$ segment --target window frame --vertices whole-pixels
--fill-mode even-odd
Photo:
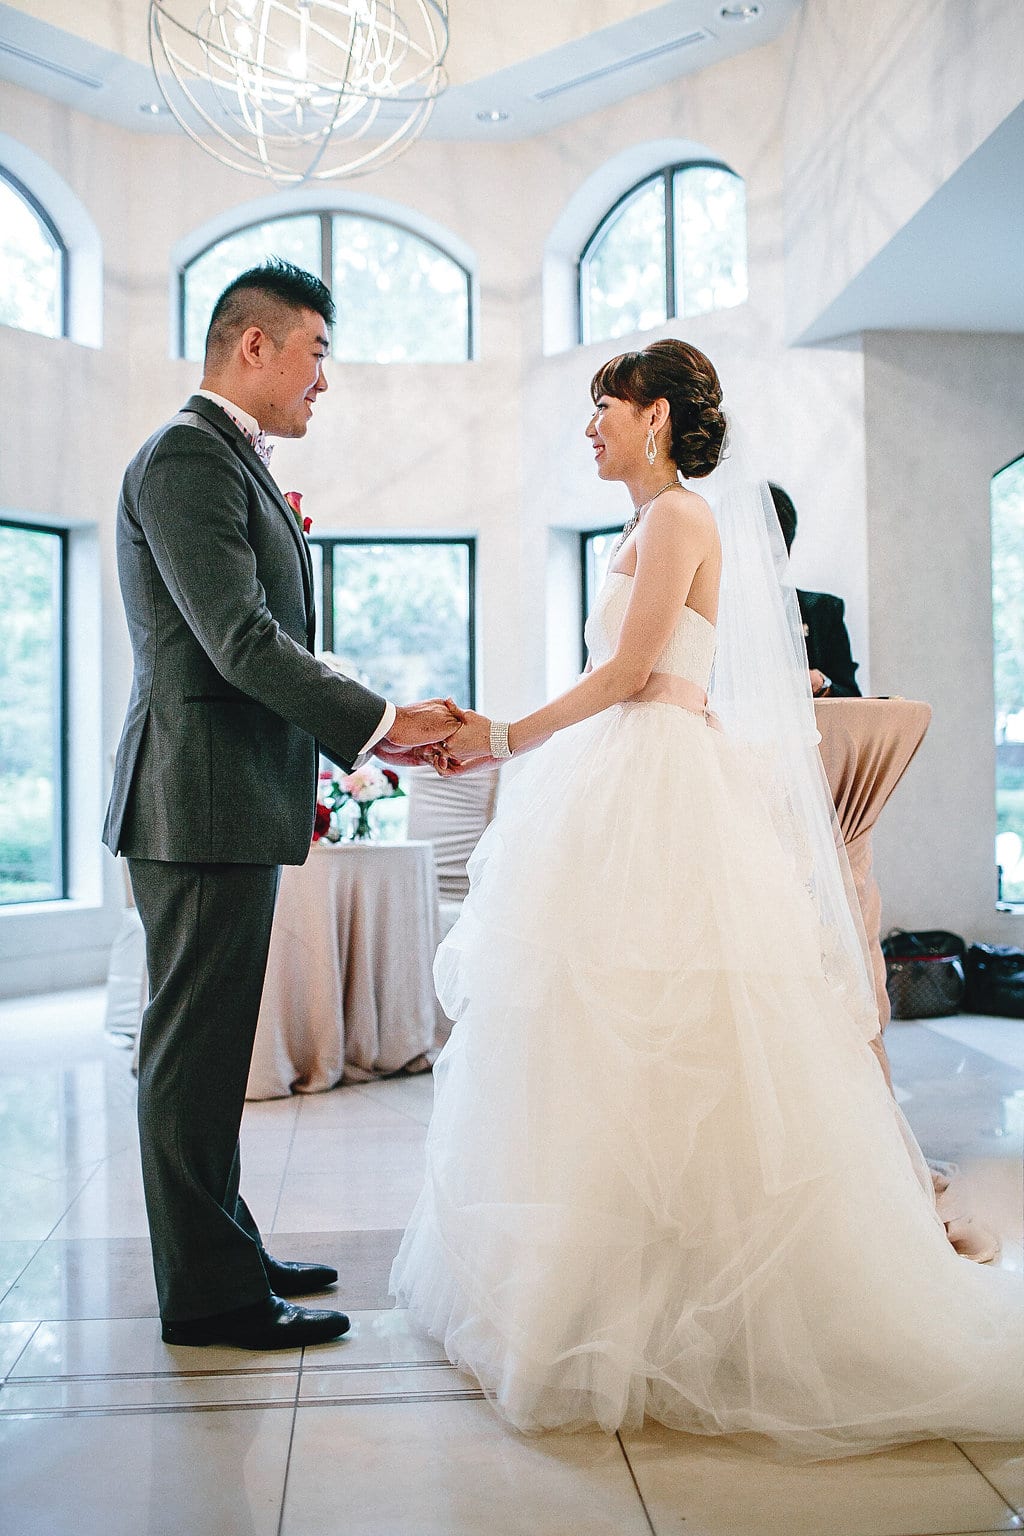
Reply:
[[[39,533],[56,538],[58,551],[57,574],[58,589],[56,607],[59,631],[54,664],[58,674],[56,680],[57,718],[54,731],[54,748],[57,756],[55,786],[59,801],[53,816],[53,828],[56,845],[51,863],[57,894],[18,901],[0,902],[0,915],[19,905],[38,907],[68,899],[69,881],[68,859],[69,821],[68,770],[70,751],[68,731],[69,711],[69,585],[68,578],[69,534],[66,528],[0,515],[0,528],[11,528],[22,532]]]
[[[575,288],[577,345],[594,345],[586,335],[587,328],[582,289],[586,264],[592,252],[615,220],[623,206],[642,189],[661,180],[663,188],[665,225],[665,282],[666,322],[679,318],[676,311],[675,236],[675,179],[678,173],[693,169],[719,170],[743,180],[733,168],[720,159],[701,158],[674,162],[644,176],[625,190],[607,210],[584,243],[577,258]]]
[[[219,235],[190,257],[178,270],[177,339],[177,357],[186,360],[187,295],[186,290],[189,269],[218,246],[240,234],[264,224],[282,222],[289,219],[318,218],[320,226],[320,270],[316,274],[333,293],[334,235],[333,221],[337,217],[355,218],[394,229],[423,243],[454,264],[462,274],[466,287],[467,316],[466,335],[466,362],[475,357],[476,325],[473,298],[473,277],[468,267],[440,243],[404,222],[377,214],[341,207],[296,210],[249,221]]]
[[[580,612],[581,616],[580,640],[581,644],[581,667],[585,667],[589,656],[585,635],[585,629],[588,616],[588,601],[590,594],[588,587],[588,542],[594,538],[622,534],[622,523],[579,531]]]
[[[468,617],[467,624],[469,697],[466,706],[475,710],[477,693],[477,537],[473,535],[395,534],[333,534],[311,535],[309,542],[321,549],[321,595],[320,630],[322,650],[330,652],[334,650],[333,573],[334,551],[336,547],[391,545],[458,545],[467,547]]]
[[[41,225],[59,257],[60,262],[59,303],[59,324],[55,335],[45,339],[67,339],[69,335],[70,291],[70,267],[68,247],[56,223],[44,205],[28,186],[5,165],[0,163],[0,180],[7,184],[25,203]],[[41,332],[27,331],[28,334],[47,335]],[[26,330],[25,326],[10,328]]]
[[[995,908],[997,912],[1019,915],[1024,914],[1024,901],[1012,899],[1003,895],[1003,871],[997,859],[995,865],[996,887],[996,897]],[[990,493],[990,534],[994,507],[994,499],[992,492],[996,482],[1002,474],[1018,465],[1024,466],[1024,451],[1013,457],[992,474],[989,481]],[[993,681],[995,681],[995,604],[993,600],[992,609],[992,629],[993,651],[992,655]],[[998,796],[999,790],[997,765],[993,788],[993,803],[998,823]],[[998,714],[999,700],[994,688],[994,705]],[[994,569],[990,574],[994,585]]]

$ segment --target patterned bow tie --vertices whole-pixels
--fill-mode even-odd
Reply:
[[[268,442],[265,433],[261,428],[255,437],[247,426],[231,411],[227,409],[226,413],[237,428],[251,445],[254,451],[266,468],[269,466],[273,448]]]
[[[273,450],[273,446],[268,443],[265,432],[261,429],[254,439],[250,434],[246,434],[255,452],[265,467],[269,467]]]

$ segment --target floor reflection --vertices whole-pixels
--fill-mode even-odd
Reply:
[[[103,991],[91,990],[0,1004],[0,1507],[12,1531],[97,1533],[294,1536],[312,1530],[475,1536],[482,1530],[660,1534],[686,1525],[703,1536],[822,1536],[920,1536],[924,1532],[1019,1530],[1024,1520],[1024,1447],[911,1447],[864,1461],[811,1468],[772,1468],[772,1499],[765,1503],[762,1464],[733,1456],[726,1446],[650,1429],[635,1437],[559,1436],[521,1442],[389,1305],[388,1274],[403,1220],[418,1187],[433,1085],[428,1077],[391,1080],[247,1107],[243,1126],[244,1188],[281,1255],[340,1264],[339,1293],[355,1319],[351,1338],[320,1352],[254,1356],[232,1350],[169,1350],[160,1340],[139,1163],[130,1050],[103,1035]],[[962,1017],[892,1025],[887,1038],[899,1100],[929,1158],[959,1165],[954,1186],[961,1207],[1001,1235],[1003,1267],[1024,1271],[1024,1029],[1018,1021]]]

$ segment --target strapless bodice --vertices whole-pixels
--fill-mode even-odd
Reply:
[[[714,626],[695,610],[684,607],[672,636],[651,671],[658,673],[668,673],[694,683],[703,691],[708,688],[715,653],[716,633]],[[585,627],[585,639],[595,666],[607,661],[613,653],[632,589],[632,577],[625,573],[611,571],[600,589]]]

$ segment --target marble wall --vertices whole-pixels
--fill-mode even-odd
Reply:
[[[809,112],[807,32],[793,28],[780,40],[537,138],[510,144],[422,142],[405,158],[353,186],[401,210],[411,208],[449,232],[472,252],[480,293],[478,359],[468,366],[329,366],[330,386],[306,441],[279,444],[273,467],[285,488],[300,488],[318,530],[473,532],[478,538],[481,707],[516,714],[570,681],[578,663],[576,530],[621,521],[628,508],[621,489],[596,483],[584,437],[592,372],[615,347],[602,345],[545,353],[541,277],[548,241],[578,187],[626,148],[653,140],[704,144],[747,179],[750,224],[750,299],[739,308],[671,327],[709,352],[768,472],[790,489],[802,516],[794,563],[798,584],[842,592],[864,681],[885,685],[893,652],[886,627],[892,594],[870,542],[885,550],[884,500],[872,499],[867,480],[880,474],[880,408],[866,412],[865,354],[860,338],[801,350],[787,345],[786,293],[814,276],[814,252],[790,221],[793,97]],[[91,690],[79,704],[99,725],[76,742],[76,849],[73,902],[62,911],[0,914],[0,992],[100,978],[122,898],[120,871],[95,843],[130,676],[130,658],[117,590],[112,533],[118,483],[126,459],[197,383],[196,368],[171,356],[169,251],[193,232],[264,195],[260,184],[222,169],[191,145],[169,136],[130,135],[8,86],[0,94],[0,128],[55,164],[86,206],[103,239],[105,269],[104,345],[98,350],[0,329],[0,381],[6,406],[0,429],[0,507],[92,530],[76,534],[78,569],[92,575],[94,604],[77,607],[86,688],[98,590],[100,622]],[[993,931],[980,888],[943,918],[969,917],[972,934]],[[906,921],[920,920],[908,887],[897,884]],[[805,197],[814,168],[797,156],[797,187]],[[982,810],[975,831],[983,863],[989,824]],[[925,669],[916,685],[928,698],[937,679]],[[928,910],[943,899],[941,887],[928,894]],[[878,647],[887,674],[874,677]]]
[[[1017,0],[904,0],[897,4],[879,4],[877,0],[809,0],[787,33],[789,63],[784,86],[784,135],[786,164],[787,334],[794,341],[1024,98],[1024,18]]]
[[[924,744],[879,825],[874,850],[887,925],[947,928],[995,943],[1024,944],[1024,914],[995,913],[995,838],[990,516],[990,477],[1024,451],[1024,336],[898,332],[869,334],[864,343],[866,471],[872,677],[874,691],[928,700],[934,717]]]

